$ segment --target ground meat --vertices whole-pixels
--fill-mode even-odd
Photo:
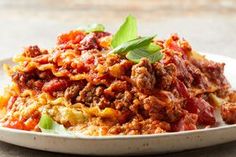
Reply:
[[[79,102],[83,103],[87,106],[96,106],[98,105],[99,107],[99,100],[104,101],[101,96],[103,94],[104,88],[103,86],[95,86],[90,83],[89,83],[78,93],[80,94],[76,97],[76,101]]]
[[[127,88],[128,90],[128,83],[125,81],[114,81],[108,88],[104,90],[104,92],[105,96],[110,97],[115,97],[117,93],[122,92],[124,92]]]
[[[22,60],[22,63],[16,68],[8,69],[12,72],[16,71],[12,76],[13,81],[20,87],[21,93],[26,89],[34,90],[37,95],[45,92],[51,95],[53,100],[59,97],[64,97],[68,103],[74,104],[78,103],[82,105],[81,111],[88,111],[88,117],[86,122],[79,125],[69,125],[67,121],[57,120],[70,129],[79,128],[83,127],[85,131],[92,131],[94,126],[98,129],[94,132],[101,132],[105,135],[110,134],[155,134],[165,132],[191,130],[198,128],[195,126],[210,125],[214,125],[216,121],[214,114],[215,108],[209,104],[210,100],[210,93],[229,102],[221,106],[223,119],[228,123],[236,123],[236,94],[227,93],[228,89],[228,84],[223,75],[224,64],[215,63],[202,58],[195,60],[191,47],[187,42],[174,35],[168,41],[156,41],[156,43],[162,47],[163,58],[158,62],[151,64],[148,59],[142,58],[138,64],[126,59],[121,55],[108,55],[104,50],[109,51],[110,47],[109,43],[110,37],[99,39],[110,34],[105,32],[97,32],[87,33],[76,30],[59,36],[57,46],[51,53],[47,53],[35,46],[31,46],[25,49],[22,57],[28,60]],[[15,97],[11,97],[8,104],[8,110],[14,110],[16,100],[18,106],[27,105],[28,103],[18,103],[21,96]],[[37,65],[36,69],[28,68],[31,64]],[[18,69],[25,67],[29,70],[24,72]],[[82,76],[85,80],[81,82],[77,80]],[[93,107],[99,107],[99,111],[95,111]],[[61,74],[60,77],[56,76],[57,72]],[[57,110],[51,112],[65,112]],[[13,108],[10,107],[14,104]]]
[[[170,124],[165,122],[160,122],[156,120],[151,119],[141,120],[137,118],[135,118],[130,121],[130,122],[122,124],[123,125],[119,125],[113,126],[113,127],[109,129],[108,134],[114,135],[121,134],[130,135],[147,134],[156,134],[165,132],[170,130]]]
[[[123,124],[129,121],[134,117],[132,115],[134,114],[128,109],[124,109],[119,113],[121,113],[119,117],[117,119],[119,123],[119,124]]]
[[[38,90],[40,91],[42,88],[44,84],[44,81],[42,80],[36,80],[32,79],[28,81],[27,80],[26,86],[27,84],[27,88]]]
[[[176,103],[172,104],[168,106],[166,106],[164,114],[165,114],[165,117],[163,117],[165,121],[172,122],[172,123],[180,120],[184,115],[184,110],[182,108],[180,103]]]
[[[19,72],[15,72],[14,74],[13,72],[12,79],[12,80],[18,84],[21,88],[32,88],[31,84],[32,85],[30,82],[33,82],[34,84],[34,82],[37,78],[37,77],[36,73],[32,72],[23,73]],[[31,80],[33,81],[30,81]]]
[[[80,91],[79,95],[76,99],[76,101],[80,102],[84,102],[86,105],[90,106],[93,100],[93,98],[95,95],[94,96],[95,90],[95,88],[92,84],[88,83],[83,89],[84,90]]]
[[[144,110],[146,110],[150,117],[154,118],[158,118],[158,116],[161,110],[164,108],[163,103],[163,102],[159,100],[159,99],[154,96],[150,96],[146,98],[143,101]]]
[[[79,85],[73,85],[69,87],[65,90],[65,94],[64,94],[66,99],[69,100],[70,100],[76,97],[76,95],[77,97],[81,89],[81,86]]]
[[[27,88],[28,89],[33,89],[41,91],[42,87],[43,87],[44,83],[51,79],[53,77],[52,72],[48,70],[49,71],[39,71],[34,69],[33,71],[25,72],[26,73],[17,72],[13,73],[12,78],[13,81],[15,82],[23,89]]]
[[[224,121],[228,124],[236,124],[236,103],[226,103],[222,105],[221,108],[221,115]]]
[[[124,91],[126,92],[121,92],[117,94],[116,93],[115,99],[113,103],[114,104],[114,108],[118,109],[116,110],[121,110],[123,108],[127,108],[132,104],[133,96],[129,91]]]
[[[33,57],[31,58],[38,56],[42,54],[38,46],[36,45],[32,46],[30,46],[26,48],[25,49],[23,53],[24,56],[29,57]]]
[[[174,64],[172,63],[165,66],[162,64],[158,62],[157,61],[154,65],[154,67],[156,75],[156,79],[158,83],[157,84],[158,88],[166,90],[170,90],[171,87],[173,83],[176,78],[175,79],[176,75],[176,68]]]
[[[14,72],[12,76],[11,76],[13,81],[19,85],[21,87],[23,87],[27,85],[25,84],[27,79],[28,79],[29,75],[24,74],[26,73],[15,72],[15,74]]]
[[[141,130],[141,134],[155,134],[162,133],[168,131],[170,131],[170,127],[169,123],[165,122],[160,122],[156,120],[151,119],[147,119],[143,121],[141,121],[142,128]]]
[[[131,79],[132,79],[136,87],[137,87],[139,91],[141,91],[145,93],[149,92],[154,89],[156,81],[155,74],[153,70],[152,66],[147,58],[142,58],[140,62],[132,67]]]
[[[130,91],[129,90],[130,88],[128,82],[124,81],[117,80],[112,83],[111,83],[109,87],[105,89],[103,93],[105,98],[111,102],[111,106],[109,106],[119,110],[121,109],[128,108],[132,102],[133,97]],[[104,106],[103,104],[102,106]]]
[[[45,83],[42,88],[42,91],[52,94],[54,92],[58,91],[62,91],[66,89],[70,84],[70,81],[66,79],[62,78],[55,78],[51,80],[50,81]]]
[[[129,135],[133,134],[132,135],[140,134],[140,131],[142,127],[140,123],[137,119],[133,119],[132,122],[126,123],[121,126],[119,126],[119,125],[114,128],[111,128],[109,131],[110,134],[117,134],[117,133],[119,134],[121,132],[125,134],[131,134]]]

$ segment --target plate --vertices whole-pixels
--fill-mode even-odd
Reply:
[[[0,140],[9,143],[29,148],[47,151],[72,154],[95,155],[138,155],[164,153],[181,151],[209,146],[229,142],[236,140],[236,125],[225,125],[218,114],[218,121],[220,121],[220,126],[215,128],[202,129],[198,130],[181,132],[170,133],[166,133],[154,135],[110,136],[103,137],[77,136],[63,136],[59,135],[25,131],[6,128],[0,127]],[[236,86],[236,73],[234,73],[236,65],[236,60],[228,57],[217,55],[210,54],[206,54],[207,58],[211,59],[215,61],[222,62],[226,63],[225,70],[225,74],[234,89]],[[0,88],[9,84],[9,78],[6,76],[1,67],[0,74]],[[9,64],[13,64],[10,59],[0,60],[0,66],[5,63]]]

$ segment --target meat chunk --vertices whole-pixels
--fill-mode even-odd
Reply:
[[[199,124],[210,125],[214,125],[216,121],[214,114],[214,110],[213,106],[212,106],[207,102],[204,99],[200,98],[192,97],[194,98],[189,98],[186,103],[185,108],[185,109],[191,113],[194,113],[198,115],[198,122]]]
[[[34,87],[32,83],[34,83],[37,78],[37,74],[34,72],[29,72],[23,73],[19,72],[15,72],[14,74],[13,72],[12,79],[15,83],[16,83],[22,88],[32,88]]]
[[[25,49],[23,53],[24,56],[29,57],[33,57],[31,58],[36,57],[42,54],[38,46],[36,45],[32,46],[30,46],[26,48]]]
[[[193,81],[192,83],[193,85],[203,89],[207,89],[209,86],[208,82],[209,82],[206,77],[206,76],[203,75],[200,69],[195,66],[189,62],[187,62],[186,67],[188,71],[192,76],[193,77]]]
[[[41,90],[45,82],[46,82],[52,78],[52,72],[48,71],[39,71],[35,69],[31,70],[33,71],[25,72],[17,72],[13,73],[12,78],[12,80],[16,83],[23,89],[27,88],[30,89]]]
[[[190,95],[187,88],[186,87],[184,83],[179,80],[176,80],[176,88],[179,94],[180,95],[185,98],[189,98],[190,96]]]
[[[12,78],[12,80],[16,83],[21,87],[25,87],[26,85],[26,81],[30,79],[31,77],[32,76],[22,73],[18,72],[14,72],[16,73],[13,73]]]
[[[122,92],[123,92],[128,89],[128,83],[125,81],[114,81],[108,88],[104,90],[104,94],[108,97],[110,96],[111,97],[115,97],[117,93]]]
[[[96,33],[92,33],[87,35],[83,38],[84,39],[80,41],[80,46],[81,44],[80,50],[87,50],[96,49],[100,50],[100,48],[99,44],[97,40],[97,38],[95,34]]]
[[[100,38],[105,37],[111,35],[109,32],[94,32],[97,38]]]
[[[100,86],[95,86],[90,83],[89,83],[78,93],[80,94],[76,97],[76,101],[79,102],[83,103],[88,106],[94,106],[98,105],[99,107],[99,101],[104,101],[101,97],[102,93],[103,95],[104,87]]]
[[[225,86],[229,86],[228,83],[228,82],[225,77],[224,74],[224,68],[225,64],[224,63],[220,64],[222,63],[215,63],[211,62],[211,64],[207,67],[207,71],[210,75],[210,77],[216,84]]]
[[[129,104],[132,104],[133,96],[129,91],[123,91],[125,92],[120,92],[116,94],[115,99],[113,103],[115,108],[119,110],[122,109],[127,108],[131,105]]]
[[[158,98],[154,96],[150,96],[146,98],[143,101],[143,105],[145,110],[146,110],[150,117],[154,118],[158,118],[160,111],[164,108],[163,103],[163,102],[158,99]]]
[[[67,87],[64,93],[64,97],[68,100],[74,101],[77,96],[78,96],[80,91],[86,86],[87,82],[88,81],[82,80],[74,82],[68,87]]]
[[[139,91],[148,92],[152,90],[153,90],[154,86],[155,86],[156,80],[154,72],[151,64],[150,63],[148,59],[144,58],[142,58],[139,64],[135,65],[132,67],[131,78],[133,81],[135,85],[138,89]]]
[[[221,115],[223,120],[228,124],[236,124],[236,103],[226,103],[222,105],[221,108]]]
[[[179,57],[175,56],[173,56],[172,60],[171,58],[171,62],[172,62],[176,65],[177,75],[178,79],[179,79],[184,82],[184,83],[187,87],[191,87],[192,81],[193,83],[193,78],[191,74],[187,69],[186,65],[187,63],[188,62],[184,60]]]
[[[81,89],[82,88],[78,85],[73,85],[69,87],[65,90],[65,94],[64,94],[66,99],[69,100],[70,100],[76,97],[77,95],[78,97],[79,92]]]

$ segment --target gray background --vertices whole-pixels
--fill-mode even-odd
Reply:
[[[189,41],[194,49],[199,50],[203,52],[220,54],[236,58],[235,48],[236,42],[236,1],[234,0],[151,0],[98,0],[44,0],[0,0],[0,58],[10,57],[22,51],[23,47],[33,44],[37,44],[41,47],[46,48],[53,48],[58,34],[75,28],[82,24],[97,23],[101,23],[105,24],[108,31],[115,31],[128,14],[132,14],[138,18],[140,34],[145,35],[156,34],[161,38],[166,38],[172,33],[177,33]],[[189,156],[193,157],[198,156],[205,157],[226,156],[224,157],[236,156],[236,142],[195,150],[178,153],[163,155],[158,156],[172,157]],[[28,157],[32,156],[36,157],[47,156],[70,156],[66,155],[45,152],[32,150],[19,147],[0,142],[0,157]]]

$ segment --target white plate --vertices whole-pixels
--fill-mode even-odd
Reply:
[[[219,144],[236,140],[236,125],[225,125],[221,124],[221,126],[216,128],[204,129],[192,131],[159,134],[157,135],[149,135],[127,136],[92,137],[84,136],[79,137],[69,136],[62,136],[50,134],[31,132],[24,131],[5,128],[0,128],[0,140],[9,143],[17,145],[34,149],[56,152],[75,154],[98,155],[109,155],[146,154],[163,153],[181,151],[191,149],[204,147]],[[236,60],[226,57],[217,55],[207,54],[207,58],[217,61],[226,63],[225,74],[228,79],[234,88],[236,87],[236,73],[234,73],[236,66]],[[0,82],[1,88],[10,82],[9,81],[6,76],[1,69],[0,72]],[[9,60],[2,60],[0,64],[6,63],[11,64],[13,63]]]

